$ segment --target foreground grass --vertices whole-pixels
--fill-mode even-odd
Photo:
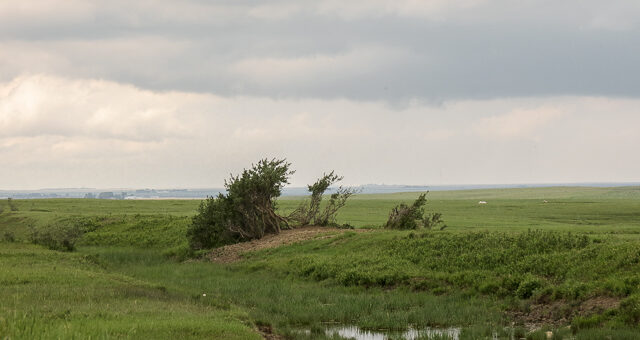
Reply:
[[[34,245],[0,243],[0,335],[4,339],[51,339],[156,338],[175,338],[196,339],[205,338],[258,339],[262,338],[251,327],[247,317],[244,313],[228,305],[206,300],[197,300],[160,285],[117,273],[104,271],[90,257],[46,250]]]
[[[325,285],[287,278],[264,271],[200,262],[177,264],[152,251],[143,252],[129,248],[90,248],[82,251],[93,255],[112,270],[153,282],[157,282],[195,296],[205,292],[208,298],[244,307],[258,324],[270,325],[279,333],[295,338],[309,338],[305,335],[296,333],[299,329],[320,329],[324,323],[337,323],[355,325],[370,329],[405,329],[407,325],[438,326],[486,325],[489,330],[500,328],[502,316],[495,301],[453,295],[447,296],[437,296],[427,293],[417,293],[404,289],[391,290]],[[319,333],[316,337],[323,338]]]

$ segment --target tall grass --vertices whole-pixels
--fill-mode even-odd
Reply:
[[[90,256],[51,251],[30,244],[0,244],[0,324],[0,339],[43,339],[176,338],[196,339],[205,338],[260,339],[243,312],[228,305],[221,306],[203,301],[194,301],[192,297],[158,284],[101,269]]]

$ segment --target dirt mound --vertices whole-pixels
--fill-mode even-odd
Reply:
[[[511,313],[513,317],[521,322],[529,329],[538,329],[544,325],[562,326],[570,323],[573,318],[577,316],[587,316],[601,313],[609,309],[617,308],[620,302],[619,298],[603,296],[597,296],[584,301],[572,301],[572,302],[561,300],[545,304],[534,304],[530,306],[528,312],[515,312]]]
[[[241,259],[243,254],[247,252],[270,248],[273,248],[312,239],[317,239],[334,237],[347,231],[360,232],[370,231],[365,229],[342,229],[325,227],[310,226],[281,231],[279,234],[269,234],[260,239],[246,242],[229,245],[214,249],[214,250],[206,256],[213,262],[220,263],[230,263],[235,262]]]

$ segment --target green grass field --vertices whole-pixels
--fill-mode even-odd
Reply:
[[[356,195],[340,213],[337,222],[375,230],[365,233],[347,232],[338,237],[306,241],[301,243],[247,254],[242,262],[226,265],[192,260],[181,262],[169,256],[186,248],[185,232],[200,200],[117,201],[68,199],[16,200],[17,212],[2,205],[0,219],[0,275],[0,338],[16,339],[99,338],[261,338],[258,328],[267,329],[287,338],[316,339],[331,337],[322,331],[329,325],[354,325],[366,329],[404,330],[410,327],[460,327],[459,339],[527,337],[533,339],[547,338],[543,331],[553,329],[555,338],[598,339],[638,339],[640,315],[640,187],[610,188],[548,188],[431,192],[426,210],[441,212],[448,227],[442,231],[378,231],[394,205],[414,200],[419,193]],[[62,225],[82,225],[84,232],[74,253],[55,251],[28,242],[34,230],[45,230]],[[533,331],[518,315],[530,313],[546,305],[555,318],[540,320]],[[300,201],[300,197],[286,197],[279,200],[280,212],[291,211]],[[601,298],[617,304],[584,312],[581,307]]]

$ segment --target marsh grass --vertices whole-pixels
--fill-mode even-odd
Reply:
[[[498,326],[503,323],[501,314],[495,301],[458,295],[437,296],[427,293],[417,293],[407,289],[384,290],[380,288],[348,287],[320,284],[293,279],[258,269],[198,262],[177,264],[168,260],[156,252],[117,248],[94,248],[84,250],[112,270],[151,282],[161,282],[164,286],[178,290],[197,299],[211,299],[219,303],[239,306],[248,311],[251,319],[260,324],[268,324],[283,334],[292,334],[301,327],[319,327],[325,323],[353,324],[366,329],[406,329],[407,325],[436,326],[452,326],[482,324]],[[206,293],[206,298],[201,296],[202,291]]]

